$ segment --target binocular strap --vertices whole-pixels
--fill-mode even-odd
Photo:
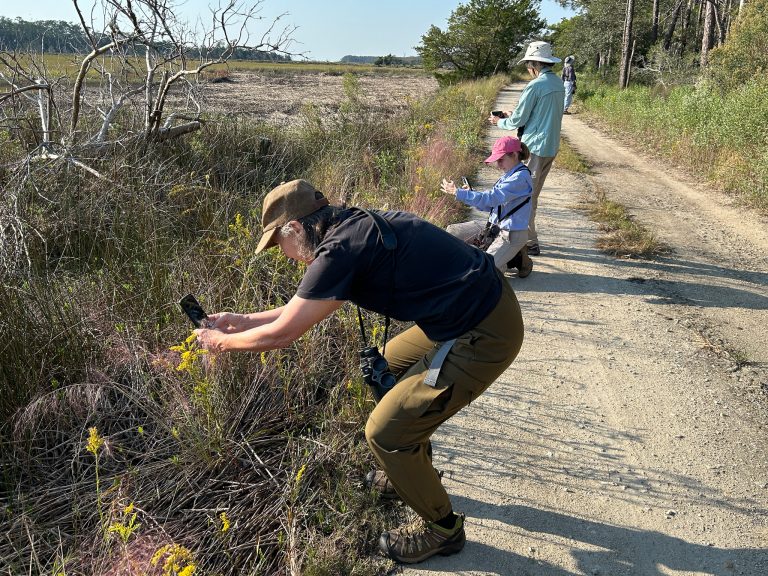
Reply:
[[[443,342],[440,346],[437,352],[433,358],[430,364],[427,375],[423,382],[431,387],[435,387],[443,363],[456,340],[456,338]]]

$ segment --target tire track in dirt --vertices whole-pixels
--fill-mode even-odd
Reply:
[[[763,365],[735,369],[731,358],[713,351],[715,334],[702,334],[703,326],[725,317],[758,315],[746,340],[762,338],[759,323],[765,324],[764,268],[760,262],[760,234],[755,235],[754,251],[736,274],[718,262],[722,238],[737,238],[735,230],[714,228],[697,236],[684,231],[692,250],[661,230],[658,235],[676,250],[669,257],[653,262],[613,259],[594,248],[599,231],[575,206],[591,185],[587,179],[553,169],[539,202],[542,254],[534,259],[534,271],[527,279],[508,278],[520,300],[526,324],[526,339],[517,361],[475,403],[445,424],[434,438],[436,467],[445,471],[444,481],[457,509],[467,514],[467,545],[460,555],[433,558],[422,564],[397,570],[406,575],[567,575],[646,576],[708,574],[758,576],[768,574],[768,463],[764,438],[768,425],[765,396],[759,391],[766,378]],[[693,201],[671,190],[659,216],[641,217],[641,204],[629,208],[649,228],[675,205],[697,229],[703,216],[688,204]],[[603,162],[604,180],[633,198],[639,195],[637,182],[613,176]],[[511,110],[523,84],[502,91],[496,107]],[[493,185],[496,173],[483,168],[478,177],[478,187]],[[766,338],[750,346],[749,354],[765,355]],[[567,116],[564,131],[567,137],[581,128]],[[492,129],[487,145],[505,132]],[[647,208],[659,210],[651,197],[646,194]],[[654,186],[644,171],[639,182]],[[618,145],[601,141],[609,151]],[[589,158],[591,152],[575,146]]]

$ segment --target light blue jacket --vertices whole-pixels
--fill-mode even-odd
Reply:
[[[492,224],[498,224],[498,211],[496,207],[500,206],[502,216],[520,204],[532,194],[532,181],[530,173],[523,163],[519,163],[503,175],[490,191],[480,191],[458,188],[456,192],[456,198],[466,204],[480,210],[493,211],[490,215],[489,220]],[[510,231],[527,229],[531,210],[531,204],[529,200],[525,205],[508,218],[503,219],[499,227],[504,230]]]
[[[529,82],[523,91],[516,107],[511,116],[500,120],[497,125],[504,129],[513,130],[520,126],[525,126],[521,141],[527,145],[531,153],[543,157],[555,157],[559,149],[560,135],[565,96],[563,82],[550,68],[544,68],[538,77]]]

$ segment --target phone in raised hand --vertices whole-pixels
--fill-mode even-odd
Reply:
[[[197,328],[203,328],[207,327],[208,323],[207,321],[208,317],[204,310],[195,297],[191,294],[188,294],[179,300],[179,305],[195,326]]]
[[[473,188],[466,177],[463,177],[461,178],[463,187],[464,187],[471,190]]]

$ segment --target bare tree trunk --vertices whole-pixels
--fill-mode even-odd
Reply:
[[[653,0],[652,22],[651,37],[651,42],[654,43],[658,40],[659,20],[659,0]]]
[[[722,16],[723,24],[723,44],[730,33],[731,24],[733,20],[733,0],[727,0]]]
[[[622,90],[627,87],[629,80],[629,69],[631,65],[631,55],[632,33],[634,6],[634,0],[627,0],[625,21],[622,45],[622,58],[619,79],[619,86]]]
[[[684,0],[678,0],[670,19],[669,25],[665,34],[663,45],[663,48],[666,52],[670,49],[675,29],[679,18],[681,13]]]
[[[692,45],[698,42],[700,47],[701,30],[703,26],[704,14],[704,8],[709,0],[694,0],[698,7],[694,30],[693,33],[693,38]]]
[[[634,55],[636,47],[636,39],[633,39],[632,44],[632,48],[630,53],[630,57],[629,59],[630,65],[627,70],[627,76],[626,81],[628,86],[631,76],[631,63],[633,60]]]
[[[685,7],[684,16],[682,22],[682,26],[680,46],[680,55],[684,54],[687,47],[687,45],[690,27],[690,20],[694,2],[694,0],[687,0],[686,9]]]
[[[712,0],[706,0],[704,23],[702,33],[702,39],[700,57],[700,66],[705,67],[708,63],[708,55],[709,51],[712,46],[712,39],[715,22],[715,7]]]
[[[714,4],[714,9],[715,29],[717,33],[717,46],[722,46],[725,41],[726,36],[727,16],[727,4],[721,11],[717,4]]]

